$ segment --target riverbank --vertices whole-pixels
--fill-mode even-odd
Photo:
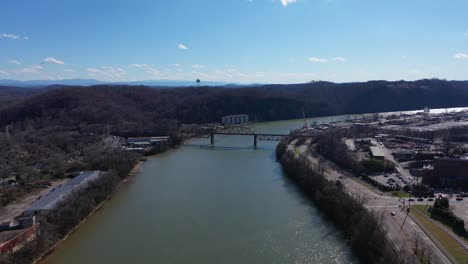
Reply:
[[[418,260],[400,247],[387,237],[386,232],[382,225],[382,219],[365,208],[362,199],[358,196],[351,195],[343,183],[339,180],[335,181],[327,179],[322,168],[314,169],[309,163],[306,157],[288,149],[288,142],[282,142],[278,145],[277,152],[277,157],[284,171],[286,176],[293,180],[296,184],[318,208],[340,228],[348,239],[351,246],[355,253],[363,263],[386,263],[391,264],[402,263],[418,263]]]
[[[40,236],[25,245],[13,254],[1,256],[0,261],[2,264],[17,263],[38,263],[58,248],[72,234],[108,201],[119,187],[131,177],[137,175],[143,163],[140,156],[126,152],[122,152],[121,155],[112,155],[107,158],[112,164],[110,170],[102,173],[99,178],[89,183],[87,187],[75,191],[67,197],[66,201],[61,202],[56,209],[45,215],[36,215],[37,221],[41,223]]]
[[[99,210],[101,209],[106,202],[112,198],[117,190],[132,177],[136,176],[140,171],[144,161],[141,160],[137,162],[129,173],[127,177],[118,183],[107,198],[96,206],[91,213],[76,226],[63,238],[54,244],[43,254],[33,261],[33,264],[41,263],[45,259],[56,250],[60,248],[60,245],[64,242],[76,231],[91,217]]]

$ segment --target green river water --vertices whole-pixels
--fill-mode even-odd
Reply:
[[[199,264],[208,263],[358,263],[348,245],[340,233],[301,193],[283,174],[279,165],[275,160],[274,151],[277,142],[260,142],[257,150],[253,149],[253,139],[249,137],[216,136],[215,148],[208,147],[209,139],[195,139],[176,149],[151,158],[143,164],[141,172],[122,186],[107,203],[52,254],[42,264],[93,264],[108,263],[112,264],[181,263]],[[256,132],[271,133],[288,133],[292,129],[303,125],[302,119],[255,124],[251,126]],[[340,120],[350,116],[308,119],[319,123]]]

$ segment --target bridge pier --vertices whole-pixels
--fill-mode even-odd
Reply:
[[[210,141],[211,145],[214,145],[214,133],[210,133]]]
[[[257,136],[255,133],[254,138],[254,147],[256,150],[257,146]]]

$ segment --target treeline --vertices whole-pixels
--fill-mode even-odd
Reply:
[[[90,132],[101,133],[108,130],[112,134],[127,136],[132,135],[167,134],[183,123],[202,123],[219,122],[222,116],[232,114],[245,113],[250,115],[251,120],[262,121],[297,118],[302,117],[303,107],[307,117],[318,116],[417,109],[425,107],[451,107],[468,105],[468,82],[453,82],[438,80],[423,80],[414,82],[397,82],[375,81],[363,83],[351,83],[339,84],[324,82],[290,85],[268,85],[256,87],[234,88],[230,89],[222,88],[196,87],[172,89],[157,89],[139,86],[58,87],[23,100],[6,109],[0,110],[0,127],[27,122],[36,128],[55,125],[77,129],[84,124]]]
[[[441,222],[451,227],[455,233],[461,236],[466,238],[468,237],[468,233],[464,225],[464,220],[455,215],[449,208],[449,200],[446,198],[437,198],[435,201],[433,206],[428,209],[432,218]]]
[[[286,175],[294,181],[325,215],[329,217],[344,233],[349,240],[353,250],[363,263],[378,263],[385,264],[414,263],[417,261],[415,256],[410,254],[405,250],[399,248],[391,241],[386,236],[386,232],[379,217],[366,210],[362,203],[358,198],[350,196],[346,193],[341,182],[339,181],[334,182],[326,180],[320,173],[315,171],[308,166],[307,159],[303,158],[298,159],[292,154],[286,151],[286,145],[284,142],[278,145],[277,153],[279,160]]]
[[[118,151],[111,157],[105,158],[110,161],[104,166],[109,166],[106,172],[98,179],[90,183],[87,187],[74,192],[65,200],[58,205],[57,209],[52,211],[47,215],[38,218],[41,224],[41,234],[36,240],[28,244],[23,248],[17,252],[11,255],[0,256],[0,263],[4,264],[23,263],[33,263],[33,261],[49,250],[50,247],[59,241],[65,236],[84,219],[102,202],[109,196],[121,180],[128,175],[136,162],[138,156],[130,152]]]
[[[334,132],[318,134],[311,143],[317,153],[332,161],[343,168],[357,175],[364,175],[381,172],[385,172],[390,173],[395,171],[395,164],[388,160],[381,160],[371,159],[359,160],[356,154],[349,151],[347,146],[342,140],[344,134],[339,131],[334,131]],[[365,178],[370,182],[381,187],[385,187],[374,180]],[[358,134],[353,135],[357,136]]]

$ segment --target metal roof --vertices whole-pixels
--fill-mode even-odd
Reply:
[[[383,149],[379,147],[373,146],[374,147],[370,147],[370,148],[372,155],[372,156],[377,157],[385,157],[385,155]]]
[[[73,191],[86,186],[89,182],[94,180],[98,178],[101,172],[97,171],[87,171],[85,172],[81,172],[80,174],[63,185],[54,189],[44,196],[38,200],[30,207],[23,212],[23,214],[33,214],[35,211],[48,210],[54,209],[60,201],[61,201]]]

